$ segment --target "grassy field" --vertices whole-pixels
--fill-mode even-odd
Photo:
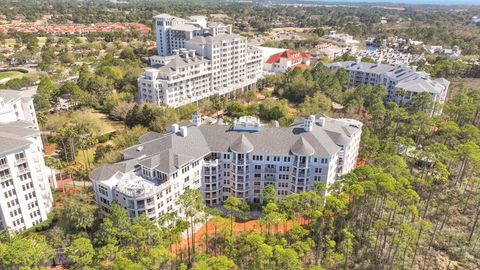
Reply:
[[[91,111],[86,112],[89,114],[93,117],[99,120],[102,124],[102,129],[101,133],[108,133],[113,131],[120,130],[124,129],[125,127],[124,123],[120,121],[114,121],[108,118],[106,114],[96,111],[91,110]]]
[[[16,71],[0,71],[0,80],[7,78],[13,79],[16,78],[20,78],[27,74],[25,73],[24,73]]]
[[[462,78],[460,79],[456,79],[451,81],[451,84],[449,90],[449,95],[450,97],[455,95],[459,93],[462,89],[473,89],[480,90],[480,78]]]
[[[80,150],[77,154],[76,161],[84,165],[86,164],[86,159],[90,160],[89,161],[89,164],[93,164],[94,160],[94,156],[95,150],[93,147],[92,149],[90,149],[85,152],[86,156],[86,158],[85,159],[84,151]]]
[[[47,38],[45,37],[37,37],[38,39],[38,44],[41,48],[42,47],[45,45],[46,41]],[[16,43],[15,39],[6,39],[5,41],[6,45],[10,46],[14,46]]]

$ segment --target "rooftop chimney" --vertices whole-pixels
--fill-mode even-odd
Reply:
[[[187,128],[186,126],[182,126],[180,129],[181,136],[183,137],[187,137]]]
[[[313,126],[315,121],[315,117],[314,115],[310,115],[310,116],[304,119],[304,131],[309,132],[311,132],[313,130]]]
[[[320,117],[318,120],[318,124],[322,127],[326,126],[325,125],[326,118],[324,117]]]
[[[188,51],[191,57],[194,58],[195,58],[196,54],[196,51],[194,50],[190,50]]]

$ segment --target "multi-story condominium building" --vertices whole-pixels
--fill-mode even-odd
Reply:
[[[355,168],[361,133],[362,124],[355,120],[311,116],[305,119],[299,119],[288,127],[263,126],[256,117],[242,117],[234,121],[233,125],[202,125],[200,114],[194,113],[191,122],[172,125],[169,132],[162,134],[150,132],[139,138],[140,143],[123,151],[124,161],[99,167],[89,174],[93,184],[97,202],[104,213],[108,212],[113,201],[117,201],[126,208],[131,217],[144,213],[152,219],[165,212],[177,210],[176,200],[187,189],[201,189],[205,203],[212,206],[219,205],[230,195],[252,202],[261,202],[261,191],[268,184],[274,185],[280,197],[311,189],[314,183],[332,184],[343,174]]]
[[[415,67],[410,67],[406,64],[402,65],[393,65],[377,63],[371,63],[356,61],[346,61],[329,64],[328,67],[333,70],[344,68],[348,71],[350,76],[349,87],[354,87],[363,84],[384,84],[388,90],[387,99],[396,102],[399,104],[405,104],[414,96],[423,92],[431,93],[433,101],[439,104],[444,104],[447,95],[450,82],[443,78],[432,80],[427,72],[418,72]],[[432,108],[432,114],[441,114],[442,110],[441,105],[440,108]]]
[[[8,229],[13,232],[20,231],[35,225],[47,219],[47,213],[51,211],[53,200],[48,179],[52,176],[51,170],[46,167],[43,158],[43,147],[31,97],[25,95],[24,91],[6,90],[0,90],[0,231]]]
[[[27,127],[32,127],[38,129],[38,124],[34,107],[33,100],[33,92],[27,90],[23,91],[13,90],[0,90],[0,123],[6,123],[15,121],[19,121],[23,123]]]
[[[150,58],[151,65],[139,79],[139,97],[144,101],[176,107],[190,103],[217,93],[223,95],[239,89],[247,89],[253,86],[262,74],[262,58],[261,51],[247,45],[247,38],[231,33],[231,26],[225,26],[221,24],[212,24],[208,26],[204,17],[192,17],[189,21],[164,14],[154,17],[157,23],[157,41],[158,55]]]

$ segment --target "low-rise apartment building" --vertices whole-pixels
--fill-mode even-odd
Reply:
[[[387,100],[394,101],[400,104],[406,104],[414,96],[422,92],[426,92],[432,95],[432,99],[439,104],[444,104],[447,95],[450,82],[444,78],[430,79],[429,73],[417,71],[415,67],[410,67],[406,64],[402,65],[395,65],[354,61],[345,61],[328,64],[328,67],[333,70],[341,68],[345,68],[349,73],[350,78],[348,86],[353,87],[363,84],[384,84],[387,89]],[[441,114],[443,108],[432,109],[432,114]]]
[[[157,47],[160,55],[151,57],[151,65],[139,79],[139,96],[142,101],[164,104],[174,108],[185,105],[214,94],[219,94],[223,95],[239,89],[248,89],[254,86],[256,82],[262,75],[262,58],[261,51],[248,45],[245,37],[231,33],[231,27],[213,23],[206,27],[206,19],[194,17],[188,21],[168,15],[163,14],[155,17],[157,24]]]
[[[52,211],[53,201],[49,181],[52,176],[51,170],[45,166],[43,155],[43,146],[31,96],[27,92],[12,90],[0,90],[0,231],[7,230],[15,232],[26,229],[46,220],[48,212]]]
[[[107,213],[113,202],[117,201],[126,208],[131,217],[145,213],[149,218],[153,219],[168,211],[177,211],[176,199],[187,189],[201,189],[205,203],[211,206],[220,205],[229,196],[234,196],[247,201],[257,203],[261,202],[261,191],[268,184],[274,185],[279,196],[284,197],[289,194],[310,190],[315,183],[332,184],[343,174],[347,173],[355,167],[360,141],[362,124],[356,120],[346,119],[333,119],[322,116],[313,116],[298,120],[288,127],[277,127],[263,126],[256,117],[243,117],[236,119],[232,125],[207,125],[201,123],[201,116],[197,113],[193,113],[192,121],[173,125],[168,133],[162,134],[150,132],[140,137],[138,144],[123,151],[124,161],[99,167],[90,173],[97,201],[103,213]]]
[[[304,69],[310,65],[310,60],[311,56],[309,54],[298,52],[288,49],[281,52],[274,53],[268,57],[263,66],[263,70],[267,72],[273,72],[271,73],[281,72],[285,72],[291,69],[300,68]]]

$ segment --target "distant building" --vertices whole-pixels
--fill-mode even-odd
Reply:
[[[50,169],[46,167],[43,158],[43,146],[32,100],[27,91],[5,90],[0,90],[0,231],[7,230],[14,232],[24,230],[48,219],[47,214],[53,209],[53,198],[50,190],[49,177],[54,181],[54,177]]]
[[[472,25],[476,26],[480,25],[480,20],[477,16],[473,16],[469,21],[469,24]]]
[[[309,54],[297,52],[292,50],[286,50],[270,55],[263,65],[263,70],[267,72],[285,72],[289,70],[289,69],[300,68],[304,69],[310,65],[310,60],[311,56]]]
[[[431,81],[428,73],[416,71],[416,67],[410,67],[406,64],[402,65],[393,65],[377,63],[371,63],[356,61],[347,61],[343,62],[338,62],[326,65],[331,69],[336,70],[340,68],[345,68],[350,74],[349,87],[353,87],[364,84],[384,84],[388,90],[387,98],[400,104],[405,104],[414,96],[422,92],[426,92],[432,95],[433,101],[443,104],[447,95],[450,82],[442,77]],[[437,108],[433,113],[440,114],[442,110]]]
[[[327,58],[332,60],[345,54],[346,53],[350,52],[355,51],[350,48],[342,47],[327,43],[328,44],[324,44],[316,45],[315,48],[307,52],[312,56],[318,58],[323,57],[327,57]]]
[[[388,64],[399,65],[407,64],[425,59],[424,55],[406,53],[398,52],[393,49],[383,50],[375,49],[377,50],[359,50],[351,55],[361,58],[370,58],[376,61],[384,62]]]
[[[454,45],[451,49],[449,48],[443,48],[443,46],[430,46],[426,48],[430,54],[431,52],[432,54],[437,53],[443,56],[446,56],[448,60],[455,60],[459,58],[461,54],[461,50],[458,45]]]
[[[323,36],[323,38],[335,41],[341,45],[344,46],[348,47],[352,47],[356,48],[358,47],[360,43],[359,41],[354,39],[353,36],[347,34],[339,33],[335,32],[337,31],[330,31],[328,35]]]
[[[154,16],[157,26],[157,48],[159,55],[150,58],[150,66],[139,79],[139,95],[142,101],[163,104],[173,107],[177,107],[188,104],[215,94],[224,95],[236,90],[247,89],[254,87],[256,82],[262,75],[262,58],[261,51],[248,45],[245,37],[231,33],[231,26],[214,23],[208,25],[204,16],[194,16],[188,21],[165,14]]]
[[[178,212],[177,199],[187,189],[201,189],[205,204],[212,206],[221,205],[230,195],[256,204],[261,202],[261,192],[266,185],[274,185],[278,195],[283,198],[289,194],[310,190],[315,183],[322,183],[328,186],[332,184],[342,175],[349,172],[355,167],[362,130],[362,123],[349,119],[333,119],[320,116],[313,116],[295,121],[290,127],[263,126],[256,117],[243,117],[236,119],[231,126],[221,125],[204,125],[198,113],[193,113],[191,123],[174,124],[168,133],[162,134],[150,132],[139,138],[140,143],[123,151],[124,161],[99,167],[90,173],[97,202],[103,213],[108,213],[113,201],[117,201],[126,208],[130,218],[145,213],[151,220],[166,212]]]

